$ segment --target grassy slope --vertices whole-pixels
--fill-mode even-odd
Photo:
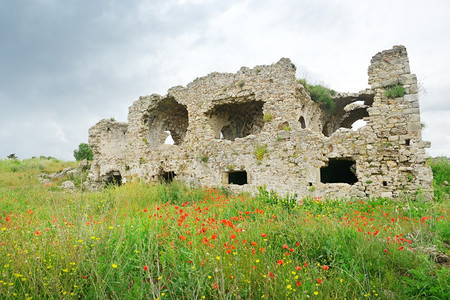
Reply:
[[[356,200],[342,201],[318,199],[303,199],[302,205],[293,206],[289,199],[281,199],[274,194],[262,193],[257,199],[244,195],[227,195],[226,191],[204,188],[188,190],[180,184],[164,185],[148,185],[134,183],[90,193],[60,191],[57,181],[44,187],[35,177],[42,172],[51,173],[75,164],[37,159],[21,161],[0,160],[0,298],[106,298],[135,299],[145,298],[176,299],[271,298],[387,298],[435,297],[447,299],[450,288],[448,269],[434,262],[425,249],[436,246],[439,251],[448,253],[450,240],[449,205],[449,187],[442,184],[450,179],[448,161],[432,162],[435,178],[436,200],[429,203],[410,201],[399,203],[378,199],[368,202]]]

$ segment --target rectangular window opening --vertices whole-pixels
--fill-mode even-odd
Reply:
[[[382,185],[383,183],[383,186],[387,186],[387,181],[383,181]]]
[[[245,171],[234,171],[228,173],[228,184],[244,185],[248,183],[247,178],[247,172]]]
[[[406,146],[410,146],[410,141],[412,140],[408,139],[405,139],[405,144]]]
[[[342,183],[353,184],[359,181],[356,176],[356,163],[354,160],[342,158],[340,159],[330,158],[328,166],[320,168],[320,172],[321,182],[324,183]]]

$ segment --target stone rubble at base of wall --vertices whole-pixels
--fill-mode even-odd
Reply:
[[[257,66],[252,69],[243,66],[236,74],[214,73],[196,79],[185,87],[179,86],[171,88],[165,96],[155,95],[141,97],[129,108],[128,123],[122,123],[111,120],[102,120],[89,130],[89,143],[94,153],[94,159],[89,177],[92,183],[100,186],[106,181],[120,177],[122,183],[135,180],[155,181],[175,177],[188,183],[211,186],[225,186],[234,191],[257,192],[257,188],[264,185],[282,195],[341,198],[346,197],[377,197],[396,198],[419,195],[424,199],[432,199],[432,172],[425,160],[425,149],[431,144],[422,141],[417,78],[410,71],[406,48],[394,45],[393,49],[380,52],[372,58],[368,71],[370,88],[357,93],[339,93],[334,96],[337,108],[329,113],[318,103],[313,101],[295,76],[296,69],[289,59],[283,58],[275,64]],[[392,99],[385,97],[386,89],[399,84],[405,89],[405,95]],[[335,178],[342,174],[342,181],[356,179],[350,183],[328,183],[324,178]],[[357,130],[350,129],[351,124],[361,118],[367,124]],[[169,134],[174,141],[174,145],[164,143]],[[228,182],[241,179],[243,185]],[[338,169],[345,165],[346,170]]]

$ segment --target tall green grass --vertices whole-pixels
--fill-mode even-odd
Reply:
[[[33,162],[34,167],[22,172],[12,172],[10,161],[0,161],[0,178],[10,178],[0,181],[0,299],[28,298],[41,299],[53,298],[114,299],[239,299],[272,298],[277,299],[316,298],[323,299],[430,298],[447,299],[450,288],[448,269],[435,262],[423,249],[435,245],[443,252],[448,252],[448,195],[435,202],[397,202],[375,199],[371,201],[349,200],[302,199],[294,204],[292,196],[285,198],[261,189],[259,197],[230,194],[224,190],[209,188],[188,188],[177,181],[169,185],[157,184],[130,183],[119,187],[113,186],[94,192],[65,192],[54,186],[45,186],[33,178],[36,173],[57,171],[68,165],[61,162]],[[432,167],[437,181],[449,169]]]

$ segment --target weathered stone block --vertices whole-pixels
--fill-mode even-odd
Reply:
[[[404,74],[400,76],[400,78],[399,83],[404,85],[409,84],[413,84],[417,82],[417,78],[415,74]]]
[[[403,97],[404,99],[404,101],[409,102],[417,102],[419,101],[419,97],[418,94],[408,94]]]

